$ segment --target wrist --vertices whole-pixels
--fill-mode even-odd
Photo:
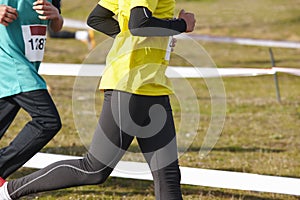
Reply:
[[[186,32],[187,30],[187,25],[186,21],[182,18],[178,18],[178,19],[180,23],[181,29],[180,27],[181,31],[182,32]]]
[[[63,17],[59,14],[57,18],[54,18],[50,20],[50,27],[52,31],[57,32],[61,30],[63,25]]]

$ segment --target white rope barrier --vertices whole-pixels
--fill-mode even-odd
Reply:
[[[273,74],[277,72],[293,74],[293,75],[300,76],[300,69],[294,68],[283,68],[275,67],[267,69],[253,68],[204,68],[200,68],[176,66],[171,66],[167,68],[166,75],[170,78],[198,78],[221,77],[230,77],[251,76],[266,75]],[[38,72],[43,75],[69,76],[101,76],[104,70],[105,65],[97,64],[72,64],[50,63],[42,63]]]
[[[187,167],[180,167],[181,173],[181,183],[190,185],[222,188],[227,189],[233,189],[249,191],[265,192],[292,195],[300,195],[300,179],[275,176],[271,176],[247,173],[225,171],[193,168]],[[152,176],[149,168],[146,163],[122,161],[120,161],[110,176],[115,177],[145,180],[152,180]],[[57,161],[82,158],[82,157],[62,155],[42,153],[38,153],[28,161],[24,166],[25,167],[40,169],[45,167],[50,164]]]
[[[200,35],[190,34],[186,34],[186,36],[191,38],[195,40],[207,41],[210,42],[227,43],[243,45],[256,46],[272,47],[285,48],[291,48],[300,49],[300,42],[284,41],[264,40],[257,39],[243,38],[242,38],[222,37],[206,35]],[[186,38],[179,35],[177,38]]]
[[[223,37],[217,36],[203,35],[197,34],[184,34],[175,36],[176,38],[181,39],[191,38],[195,40],[208,41],[208,42],[229,43],[242,45],[259,46],[269,47],[288,48],[293,48],[300,49],[300,42],[286,41],[263,40],[258,39],[244,38]],[[64,27],[74,28],[81,29],[91,29],[86,23],[82,21],[65,18],[64,21]],[[185,37],[181,36],[185,35]]]
[[[80,29],[91,29],[85,22],[77,20],[72,19],[64,18],[64,22],[63,26],[66,27]]]

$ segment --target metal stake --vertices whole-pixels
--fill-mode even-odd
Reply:
[[[275,72],[274,75],[274,80],[276,92],[277,100],[280,104],[281,101],[281,99],[279,85],[277,72]],[[272,68],[276,66],[275,63],[275,61],[273,53],[271,48],[269,48],[270,57],[271,61]]]

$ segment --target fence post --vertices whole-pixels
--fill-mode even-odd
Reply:
[[[274,76],[274,80],[276,92],[277,100],[280,104],[281,101],[281,99],[279,85],[277,72],[275,70]],[[271,61],[272,68],[276,66],[275,63],[275,61],[273,53],[271,48],[269,48],[270,57]]]

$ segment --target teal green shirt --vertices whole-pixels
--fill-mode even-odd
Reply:
[[[0,4],[8,5],[17,9],[18,13],[18,18],[6,27],[0,24],[0,98],[18,94],[18,93],[31,91],[39,89],[46,89],[46,84],[43,78],[38,73],[38,69],[42,60],[44,50],[46,41],[46,27],[48,23],[48,20],[40,20],[37,13],[32,8],[34,0],[0,0]]]

